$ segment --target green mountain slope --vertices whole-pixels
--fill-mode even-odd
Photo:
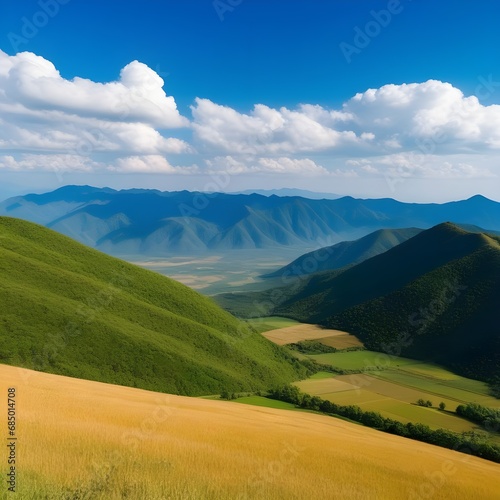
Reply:
[[[359,336],[369,348],[438,362],[466,375],[489,380],[500,376],[500,329],[497,310],[500,293],[500,245],[496,237],[469,233],[449,223],[445,223],[425,231],[388,251],[342,272],[327,272],[314,275],[304,282],[292,296],[286,297],[273,309],[274,313],[349,331]]]
[[[418,234],[423,230],[415,228],[404,228],[402,229],[384,229],[378,230],[354,241],[344,241],[332,246],[325,247],[305,254],[301,256],[289,264],[273,272],[262,276],[265,278],[300,276],[310,274],[316,272],[337,269],[350,265],[354,265],[384,252]]]
[[[218,307],[209,299],[170,279],[97,252],[43,227],[16,219],[0,217],[0,362],[60,374],[180,394],[197,395],[217,392],[224,388],[231,390],[253,390],[266,387],[279,382],[295,380],[304,374],[304,368],[293,361],[286,353],[257,334],[242,327],[238,320]]]

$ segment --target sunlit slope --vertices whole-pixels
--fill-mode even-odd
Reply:
[[[200,498],[218,500],[243,498],[268,499],[407,499],[416,498],[483,500],[498,498],[500,487],[500,467],[493,463],[448,450],[386,434],[327,416],[162,394],[41,373],[0,365],[0,391],[5,394],[7,386],[16,386],[18,395],[18,433],[22,446],[22,458],[18,467],[19,491],[15,498],[86,498],[111,500],[125,498],[139,500]]]
[[[285,352],[256,333],[241,327],[235,318],[218,307],[209,299],[170,279],[92,250],[66,237],[40,226],[16,219],[0,217],[0,362],[27,367],[49,372],[167,392],[193,395],[213,393],[225,388],[244,390],[263,388],[281,381],[296,380],[302,373]]]

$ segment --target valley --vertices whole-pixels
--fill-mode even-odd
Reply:
[[[129,262],[144,268],[157,272],[177,281],[206,295],[215,295],[226,292],[259,291],[267,289],[271,286],[279,286],[282,282],[281,277],[264,279],[260,276],[286,264],[304,252],[305,248],[287,248],[275,249],[268,249],[238,250],[228,252],[197,256],[174,256],[167,258],[145,258],[140,255],[129,255],[121,257]]]
[[[425,429],[475,447],[472,453],[494,462],[500,441],[499,429],[458,415],[456,406],[475,404],[493,411],[500,408],[500,400],[494,397],[494,379],[498,370],[495,326],[491,329],[499,270],[498,236],[445,223],[426,230],[376,231],[360,239],[327,247],[322,270],[311,265],[319,251],[291,246],[284,249],[244,249],[194,256],[154,256],[131,254],[124,261],[95,250],[43,226],[0,215],[0,268],[3,280],[0,303],[4,312],[1,324],[0,371],[28,391],[26,420],[62,452],[60,468],[42,438],[20,426],[30,440],[37,439],[36,456],[55,464],[52,471],[37,466],[33,456],[23,466],[22,498],[96,498],[164,498],[165,491],[173,498],[257,498],[296,498],[297,493],[327,498],[332,485],[347,498],[366,498],[368,488],[381,488],[386,498],[398,498],[401,489],[420,499],[415,480],[433,490],[433,498],[448,498],[456,483],[456,498],[474,498],[466,483],[450,478],[425,483],[429,464],[439,456],[468,467],[476,460],[439,441],[425,441],[414,434],[393,432],[358,419],[361,414],[411,428]],[[305,452],[293,459],[300,465],[300,486],[293,469],[279,458],[296,441]],[[58,432],[48,417],[46,394],[59,398],[63,405]],[[277,398],[280,387],[290,387],[304,395],[297,403]],[[69,455],[75,452],[88,458],[83,475]],[[447,359],[433,358],[434,344],[450,346]],[[366,469],[366,486],[354,479],[351,467]],[[407,471],[400,463],[402,455],[418,465],[417,470]],[[396,471],[398,478],[387,492],[383,477]],[[80,409],[91,401],[99,407],[83,417]],[[493,486],[485,481],[479,498],[489,498]],[[126,476],[131,467],[140,467],[141,479]],[[186,481],[188,470],[200,471],[196,480]],[[461,332],[450,345],[448,329]],[[269,462],[280,468],[279,476],[269,472]],[[384,456],[384,467],[368,457]],[[357,415],[344,415],[342,408],[356,409]],[[416,460],[421,455],[433,457],[429,463]],[[472,320],[480,330],[470,337]],[[337,411],[321,410],[324,401]],[[242,452],[242,441],[253,445]],[[412,328],[400,335],[407,321]],[[425,312],[430,300],[433,316]]]

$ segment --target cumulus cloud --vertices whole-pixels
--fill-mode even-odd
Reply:
[[[346,166],[352,170],[375,176],[380,175],[393,178],[418,178],[441,179],[482,178],[489,178],[496,177],[487,159],[481,157],[478,163],[478,158],[471,155],[449,155],[443,156],[430,154],[426,155],[409,152],[370,158],[352,159],[345,162]]]
[[[356,156],[387,153],[396,149],[417,150],[427,153],[458,151],[468,152],[500,149],[500,105],[482,106],[476,96],[465,97],[461,91],[450,84],[432,80],[422,83],[388,85],[357,94],[349,100],[338,110],[327,109],[318,105],[301,105],[295,111],[285,108],[275,109],[262,105],[256,105],[248,115],[204,99],[198,99],[192,109],[194,119],[193,128],[199,141],[213,150],[244,154],[291,154],[304,152],[317,153],[328,151],[339,152]]]
[[[88,154],[101,151],[126,152],[141,154],[174,154],[193,151],[185,141],[171,137],[165,137],[158,130],[189,126],[189,121],[180,115],[173,97],[167,96],[163,88],[164,81],[152,70],[136,60],[124,67],[117,82],[99,83],[77,77],[71,80],[63,79],[51,62],[32,53],[24,52],[11,57],[0,50],[0,144],[0,148],[23,152],[41,151],[71,154]]]
[[[222,157],[217,157],[211,160],[206,161],[210,173],[220,173],[222,172],[230,174],[260,173],[275,174],[289,174],[310,176],[329,175],[329,170],[309,159],[296,159],[285,157],[270,158],[266,157],[245,157],[237,159],[229,155]]]
[[[196,165],[184,167],[174,166],[164,157],[157,155],[129,156],[119,157],[109,162],[97,162],[86,156],[67,154],[24,154],[17,158],[11,155],[0,156],[0,171],[21,172],[29,172],[33,171],[52,172],[57,174],[70,172],[77,173],[90,173],[107,172],[130,173],[169,174],[192,174],[200,171]]]
[[[24,154],[18,159],[11,155],[0,156],[0,171],[29,171],[62,172],[70,171],[81,172],[90,172],[94,171],[100,167],[99,163],[94,162],[90,158],[77,155],[55,154],[49,155]]]
[[[198,172],[198,166],[182,167],[176,167],[171,165],[166,158],[158,155],[150,155],[148,156],[134,156],[117,159],[114,164],[106,168],[110,171],[125,173],[144,173],[167,174],[192,174]]]
[[[354,177],[387,176],[405,178],[487,178],[495,175],[496,161],[500,147],[500,105],[483,106],[476,96],[466,96],[451,84],[435,80],[399,85],[391,84],[357,94],[336,109],[314,104],[302,104],[293,109],[285,107],[273,108],[259,103],[245,113],[204,98],[197,98],[191,108],[192,121],[180,115],[174,98],[165,94],[163,78],[143,63],[133,61],[122,69],[116,81],[101,83],[82,78],[64,79],[50,61],[28,52],[10,56],[0,50],[0,171],[53,171],[185,174],[224,172],[233,174],[290,175],[308,177]],[[174,129],[192,129],[193,141],[177,138]],[[172,161],[169,155],[188,155],[189,161]],[[186,163],[192,166],[178,167],[177,163]]]
[[[166,95],[163,89],[164,82],[160,76],[146,65],[137,61],[133,61],[121,70],[119,80],[104,84],[77,77],[71,80],[65,80],[51,62],[30,52],[23,52],[11,57],[0,50],[0,81],[3,94],[9,101],[29,109],[49,111],[57,110],[69,114],[96,117],[107,120],[131,122],[140,122],[164,128],[185,127],[189,122],[179,114],[174,98]]]
[[[363,140],[350,130],[337,130],[323,123],[330,121],[342,121],[337,112],[330,113],[317,107],[311,106],[295,111],[283,107],[277,110],[258,103],[249,114],[242,114],[229,107],[217,104],[207,99],[198,98],[192,109],[194,119],[193,128],[197,138],[201,143],[215,150],[241,154],[286,154],[327,150],[347,144],[355,144]]]

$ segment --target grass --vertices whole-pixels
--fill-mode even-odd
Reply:
[[[0,290],[0,362],[60,374],[172,393],[192,395],[213,394],[225,389],[237,391],[255,391],[286,380],[291,381],[301,377],[305,372],[286,351],[270,343],[255,331],[218,307],[212,300],[168,278],[98,252],[44,227],[12,218],[0,217],[0,273],[3,281]]]
[[[235,498],[281,500],[301,498],[331,498],[332,494],[341,499],[383,498],[387,500],[405,498],[426,498],[430,495],[435,500],[490,500],[497,498],[500,487],[499,465],[426,444],[383,433],[338,419],[315,414],[169,395],[41,373],[0,365],[0,393],[5,394],[7,387],[16,386],[18,395],[18,434],[20,438],[17,500],[77,499],[112,500],[131,498],[135,500],[190,499],[226,500]],[[0,468],[5,474],[5,461]]]
[[[301,324],[301,323],[291,319],[277,316],[268,317],[256,318],[247,320],[247,323],[253,327],[260,333],[270,331]]]
[[[324,364],[331,365],[337,368],[349,370],[375,369],[376,368],[385,369],[392,366],[398,366],[413,365],[420,362],[411,359],[396,357],[373,351],[363,350],[365,351],[356,351],[332,353],[314,355],[308,356],[319,363]]]
[[[483,384],[460,377],[459,380],[452,381],[434,380],[409,373],[405,371],[391,370],[374,375],[378,378],[385,379],[400,386],[418,389],[430,395],[434,399],[441,397],[454,401],[457,406],[459,403],[476,402],[489,407],[500,407],[500,400],[485,394]],[[479,385],[479,391],[475,393],[474,388]]]
[[[332,374],[333,373],[320,371],[310,376],[309,380],[323,379],[327,379],[332,378]]]
[[[289,410],[300,411],[305,411],[298,408],[293,404],[281,401],[270,399],[265,397],[257,396],[249,396],[235,399],[234,401],[238,403],[246,404],[256,406]]]

